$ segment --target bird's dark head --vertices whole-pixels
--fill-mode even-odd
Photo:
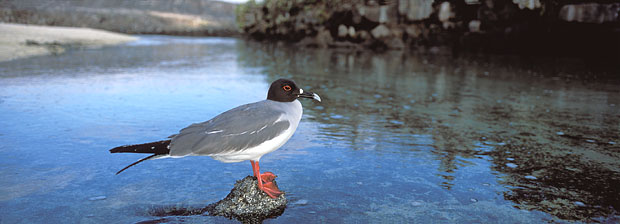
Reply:
[[[302,89],[298,87],[294,81],[286,79],[278,79],[272,83],[269,89],[267,99],[280,102],[291,102],[299,98],[309,98],[314,99],[320,102],[321,100],[318,94],[302,90]]]

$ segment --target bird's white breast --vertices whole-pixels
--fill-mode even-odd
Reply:
[[[240,152],[216,154],[210,156],[215,159],[224,162],[240,162],[246,160],[250,160],[259,161],[262,156],[279,148],[287,142],[294,133],[301,119],[303,111],[301,103],[297,100],[290,102],[272,102],[285,111],[278,121],[285,119],[289,121],[290,125],[289,128],[279,135],[274,138]]]

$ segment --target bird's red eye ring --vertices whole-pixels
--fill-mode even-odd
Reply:
[[[287,85],[282,87],[284,88],[283,89],[286,91],[291,91],[292,90],[291,86]]]

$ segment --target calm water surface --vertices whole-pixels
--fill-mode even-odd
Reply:
[[[120,145],[160,140],[195,122],[201,122],[238,105],[264,99],[270,82],[281,77],[292,78],[305,89],[320,93],[323,103],[304,100],[304,117],[295,135],[280,149],[263,157],[260,168],[277,174],[279,187],[286,192],[290,203],[283,215],[266,223],[377,223],[522,223],[592,221],[613,223],[620,221],[620,82],[618,78],[584,70],[567,62],[553,60],[551,66],[531,66],[548,63],[498,58],[455,59],[441,56],[420,56],[394,52],[378,54],[330,50],[297,49],[224,38],[195,38],[144,36],[138,42],[96,50],[76,50],[57,56],[45,56],[0,63],[0,223],[129,223],[145,221],[166,222],[234,222],[220,217],[153,217],[150,212],[163,206],[202,206],[225,198],[236,180],[252,174],[249,162],[227,164],[203,157],[147,161],[118,175],[113,173],[144,155],[110,155],[108,149]]]

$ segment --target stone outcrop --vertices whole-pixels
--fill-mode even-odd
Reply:
[[[438,0],[338,0],[334,1],[320,0],[266,0],[261,3],[251,1],[238,7],[237,22],[245,34],[256,39],[283,41],[311,47],[342,47],[358,49],[368,48],[379,49],[409,49],[426,50],[438,47],[447,46],[454,53],[466,51],[483,52],[494,52],[527,54],[531,53],[580,55],[619,56],[612,49],[618,49],[620,45],[615,39],[620,39],[619,4],[606,2],[577,4],[573,1],[569,4],[556,0],[464,0],[460,1]],[[593,32],[606,37],[600,38],[584,34]]]
[[[258,189],[256,177],[250,176],[246,176],[245,178],[237,181],[229,194],[223,199],[215,203],[207,205],[206,207],[178,207],[180,206],[156,207],[147,213],[151,215],[160,217],[179,216],[193,216],[197,215],[216,216],[222,216],[231,219],[235,219],[243,223],[262,223],[264,220],[280,216],[286,208],[287,200],[284,193],[276,198],[271,198],[265,193]],[[170,222],[179,222],[179,221],[164,219],[150,221],[155,223]],[[272,182],[277,185],[275,180]]]
[[[219,216],[223,216],[229,218],[234,218],[244,223],[261,223],[263,220],[279,216],[283,213],[287,205],[287,201],[284,193],[276,198],[270,198],[268,195],[257,188],[257,179],[251,176],[248,176],[243,179],[238,181],[226,198],[210,206],[212,209],[208,211],[208,215]],[[277,185],[274,179],[273,183]]]

